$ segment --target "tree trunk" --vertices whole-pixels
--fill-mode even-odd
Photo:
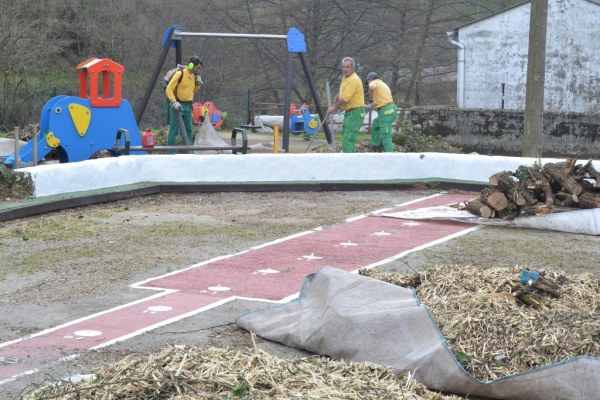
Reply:
[[[405,104],[407,102],[413,89],[419,81],[419,78],[421,74],[421,64],[425,54],[424,50],[431,26],[431,20],[434,9],[435,1],[431,0],[427,0],[426,3],[427,8],[425,22],[420,33],[414,60],[413,61],[411,76],[404,99]]]

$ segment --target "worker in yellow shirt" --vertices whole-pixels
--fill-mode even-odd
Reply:
[[[168,99],[171,105],[170,110],[169,130],[167,138],[167,145],[172,146],[176,144],[176,137],[179,129],[176,112],[180,112],[184,123],[189,144],[193,144],[192,119],[192,104],[194,95],[200,88],[201,81],[199,73],[203,63],[199,56],[192,56],[189,60],[187,67],[176,72],[170,80],[165,90]]]
[[[383,147],[384,152],[394,152],[394,146],[392,140],[392,126],[397,114],[397,107],[394,102],[390,88],[381,80],[376,72],[369,72],[366,77],[366,81],[368,85],[368,95],[370,100],[373,104],[379,116],[372,121],[371,132],[372,150],[375,152],[381,152]]]
[[[327,111],[328,115],[338,110],[344,110],[344,117],[342,127],[342,151],[345,153],[355,153],[355,143],[366,114],[364,106],[365,105],[362,81],[355,72],[356,65],[354,60],[350,57],[345,57],[341,62],[343,77],[339,91],[334,100],[334,104],[329,107]]]

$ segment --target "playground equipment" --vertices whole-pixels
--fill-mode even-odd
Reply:
[[[193,103],[192,107],[192,111],[193,119],[194,124],[199,125],[203,124],[205,119],[205,114],[208,113],[209,119],[212,124],[215,128],[219,128],[223,124],[224,120],[227,116],[227,112],[222,112],[221,110],[217,109],[213,102],[209,101],[203,102],[205,103],[197,102]]]
[[[321,125],[317,116],[311,114],[307,105],[303,104],[297,111],[293,104],[290,108],[290,133],[296,135],[305,134],[311,136],[316,134]]]
[[[179,25],[173,25],[164,31],[163,48],[139,108],[136,112],[136,120],[139,124],[162,69],[170,48],[174,48],[176,57],[175,64],[178,65],[182,63],[182,46],[183,38],[190,37],[232,38],[249,39],[265,39],[286,40],[288,52],[286,63],[284,109],[288,111],[291,103],[292,69],[292,53],[298,54],[319,118],[323,120],[325,115],[321,106],[321,101],[316,88],[306,55],[307,49],[305,37],[298,29],[293,27],[289,29],[287,35],[259,34],[210,33],[188,32],[182,32]],[[283,148],[285,152],[289,152],[290,115],[284,112],[283,135]],[[324,132],[328,143],[332,144],[332,135],[328,125],[323,125]],[[308,120],[309,130],[319,125],[318,121]],[[246,122],[250,124],[251,120]]]
[[[156,146],[150,147],[132,146],[129,141],[126,132],[119,130],[117,133],[117,143],[112,150],[120,154],[125,155],[133,154],[138,151],[163,153],[176,151],[189,153],[200,152],[218,152],[229,151],[233,154],[247,154],[249,148],[247,130],[243,128],[239,127],[232,130],[230,146],[224,145],[204,145],[200,146],[194,145],[172,146]],[[238,133],[241,137],[241,144],[238,144]]]
[[[35,138],[26,143],[18,152],[19,159],[25,166],[29,163],[38,162],[55,150],[61,163],[80,161],[89,159],[95,153],[104,150],[114,153],[112,149],[115,144],[115,135],[118,130],[127,131],[131,145],[141,145],[141,136],[132,109],[128,101],[122,98],[121,86],[122,76],[125,70],[123,66],[109,59],[90,58],[77,66],[79,77],[79,97],[61,95],[48,100],[42,109],[40,120],[40,129]],[[3,156],[5,165],[12,167],[15,163],[15,154]]]

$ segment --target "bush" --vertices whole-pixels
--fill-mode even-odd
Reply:
[[[439,139],[421,134],[414,131],[410,122],[406,120],[399,120],[397,126],[397,130],[393,135],[392,139],[398,151],[405,152],[430,152],[453,153],[461,153],[462,149],[453,146]],[[398,150],[399,146],[402,150]]]

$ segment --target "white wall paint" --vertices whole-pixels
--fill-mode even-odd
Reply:
[[[586,0],[549,0],[546,54],[545,110],[559,112],[599,112],[600,106],[600,5]],[[465,108],[500,108],[502,99],[501,84],[505,84],[504,109],[524,110],[525,103],[529,26],[531,3],[526,3],[458,29],[458,40],[466,46],[465,61]]]

